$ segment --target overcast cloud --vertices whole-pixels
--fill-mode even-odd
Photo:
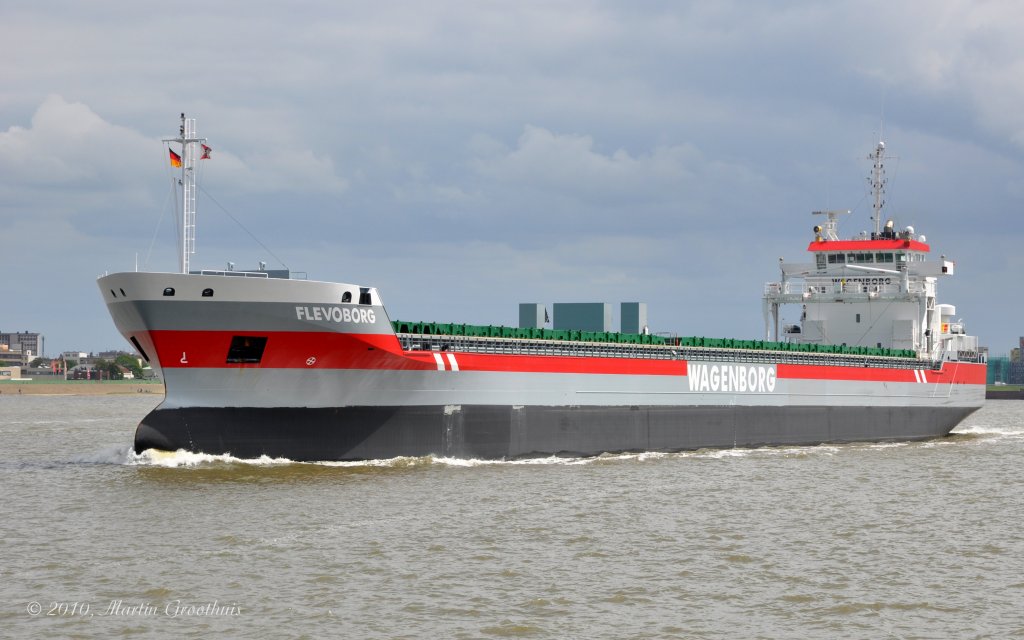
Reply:
[[[6,271],[0,282],[0,331],[41,331],[48,351],[126,348],[101,303],[94,278],[110,270],[176,270],[170,170],[162,138],[176,134],[180,111],[194,118],[215,152],[202,167],[196,266],[284,264],[313,278],[378,286],[392,318],[513,325],[519,302],[647,301],[652,330],[692,335],[760,337],[764,330],[760,299],[764,283],[777,277],[777,258],[804,262],[815,208],[853,209],[841,232],[850,235],[870,228],[866,158],[881,134],[895,158],[889,162],[887,215],[927,235],[934,252],[957,260],[958,274],[940,284],[940,301],[950,303],[994,354],[1005,354],[1024,330],[1021,288],[1024,187],[1024,10],[1014,1],[844,2],[433,2],[145,3],[11,0],[0,5],[4,50],[0,73],[0,214]]]

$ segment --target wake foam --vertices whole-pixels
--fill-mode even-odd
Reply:
[[[66,461],[75,464],[108,464],[147,467],[184,468],[236,465],[267,467],[290,465],[310,465],[324,467],[406,469],[441,467],[466,468],[496,466],[562,466],[595,465],[634,462],[639,463],[678,459],[715,460],[759,458],[835,456],[843,451],[844,447],[893,448],[909,446],[909,442],[884,442],[880,443],[851,443],[847,445],[781,446],[775,447],[712,449],[677,452],[644,452],[608,453],[589,457],[550,456],[509,459],[485,459],[432,456],[415,457],[403,456],[386,459],[347,461],[320,461],[302,462],[282,457],[275,458],[264,455],[256,458],[241,458],[228,454],[210,454],[185,450],[167,451],[152,449],[136,454],[131,445],[113,445],[96,452],[77,455]],[[1024,437],[1024,431],[982,426],[956,428],[953,433],[973,437]]]
[[[130,444],[123,445],[112,445],[95,452],[85,453],[72,456],[67,462],[73,464],[122,465],[130,463],[131,458],[136,456]]]
[[[246,459],[235,457],[229,454],[221,454],[217,455],[187,451],[183,449],[175,451],[168,451],[149,449],[137,454],[131,451],[125,464],[136,466],[177,467],[191,467],[224,464],[242,464],[260,466],[296,464],[296,462],[286,458],[274,458],[264,455],[257,458]]]
[[[987,425],[974,425],[964,426],[962,425],[955,428],[951,433],[953,435],[966,435],[980,437],[1015,438],[1024,438],[1024,431],[1020,428],[998,427]]]

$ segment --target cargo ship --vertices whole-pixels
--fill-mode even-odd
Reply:
[[[370,285],[300,279],[283,270],[191,270],[195,238],[195,169],[210,150],[196,134],[194,120],[183,117],[178,136],[166,139],[182,193],[178,273],[128,272],[100,276],[97,284],[117,329],[165,382],[166,397],[136,428],[134,449],[186,450],[248,458],[266,456],[303,461],[354,460],[417,456],[499,459],[545,456],[591,456],[609,452],[662,451],[831,443],[919,440],[944,436],[985,401],[985,357],[951,305],[936,303],[937,280],[954,275],[955,264],[944,257],[931,261],[926,237],[890,221],[881,224],[885,149],[880,142],[873,154],[874,232],[843,240],[838,235],[840,211],[816,212],[806,262],[779,262],[779,280],[765,284],[762,302],[766,333],[759,339],[741,340],[640,331],[635,333],[391,320],[379,289]],[[793,311],[797,320],[787,323],[782,310]]]

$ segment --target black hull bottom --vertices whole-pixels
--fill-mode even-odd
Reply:
[[[136,453],[150,448],[234,455],[240,458],[281,457],[299,461],[356,460],[432,455],[461,458],[494,459],[548,455],[589,456],[608,452],[685,450],[851,442],[920,440],[946,435],[976,408],[962,407],[744,407],[740,406],[638,407],[553,407],[463,406],[453,410],[440,406],[391,407],[299,408],[204,408],[154,409],[138,427],[135,438]]]

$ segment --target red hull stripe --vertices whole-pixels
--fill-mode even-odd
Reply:
[[[892,251],[904,249],[926,252],[930,251],[929,245],[916,240],[892,239],[879,239],[875,240],[832,240],[814,241],[809,244],[808,251],[814,252],[821,251]]]
[[[795,364],[777,364],[777,378],[782,379],[813,379],[848,380],[882,382],[913,382],[927,384],[986,384],[986,368],[984,364],[962,363],[946,363],[941,370],[891,369],[859,367],[825,367]]]
[[[455,353],[440,354],[430,351],[403,353],[396,337],[390,334],[354,334],[286,332],[206,332],[152,331],[146,339],[136,336],[145,349],[151,344],[164,368],[239,368],[352,369],[496,371],[539,373],[575,373],[653,375],[686,375],[686,361],[613,358],[596,358]],[[226,359],[231,341],[234,335],[266,336],[267,342],[260,364],[227,364]]]
[[[189,368],[363,369],[553,373],[686,376],[688,369],[686,361],[558,356],[482,354],[471,353],[403,352],[395,336],[390,334],[358,334],[283,332],[153,331],[134,335],[148,352],[157,354],[161,365],[166,368]],[[986,375],[985,364],[947,363],[941,371],[925,370],[777,364],[778,379],[818,379],[846,381],[984,384]],[[237,335],[266,336],[267,342],[260,364],[228,364],[226,358],[232,338]]]

